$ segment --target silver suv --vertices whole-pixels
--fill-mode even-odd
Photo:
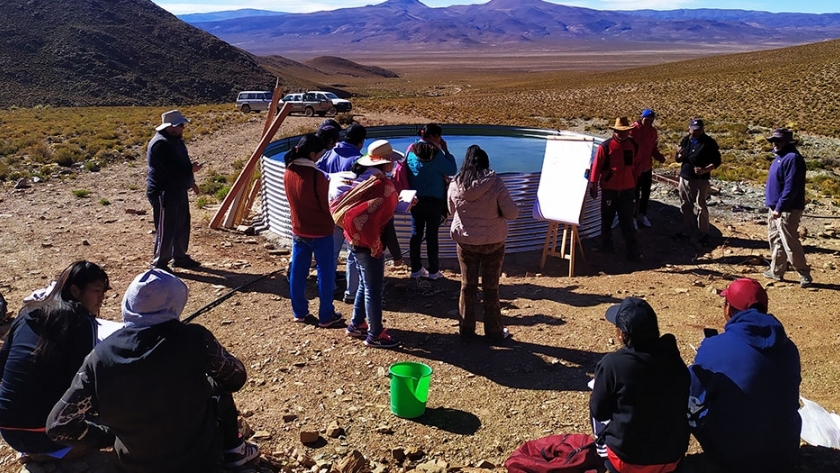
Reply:
[[[318,98],[315,93],[300,93],[288,94],[282,98],[282,102],[292,104],[291,113],[303,113],[310,118],[316,114],[322,117],[326,115],[333,107],[332,102],[325,98]]]
[[[267,110],[270,106],[272,99],[272,91],[243,91],[238,94],[236,102],[236,107],[244,113],[248,113],[251,111],[256,111]]]

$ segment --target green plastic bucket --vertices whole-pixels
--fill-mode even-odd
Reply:
[[[425,411],[433,369],[426,364],[414,362],[400,362],[391,365],[389,369],[390,384],[391,408],[392,413],[399,417],[406,418],[415,418],[421,416]]]

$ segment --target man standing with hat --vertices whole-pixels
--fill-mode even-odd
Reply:
[[[190,235],[190,213],[187,192],[190,188],[198,195],[199,189],[195,182],[194,173],[201,169],[202,165],[191,161],[182,137],[185,124],[191,122],[178,110],[172,110],[162,114],[162,124],[156,127],[156,133],[148,144],[147,153],[148,172],[147,177],[147,197],[153,209],[153,217],[156,230],[155,239],[155,254],[151,266],[169,270],[169,261],[173,260],[173,267],[190,268],[200,266],[199,262],[191,258],[187,253]]]
[[[658,148],[658,131],[653,125],[656,115],[652,109],[646,109],[641,112],[640,119],[633,123],[633,128],[630,132],[630,138],[636,142],[638,147],[639,175],[635,190],[635,197],[636,203],[634,215],[638,223],[645,227],[652,227],[647,216],[647,212],[652,183],[652,160],[654,159],[661,163],[665,163],[665,158]]]
[[[695,362],[691,367],[691,396],[689,400],[689,419],[695,436],[708,456],[726,471],[791,472],[798,456],[801,421],[798,411],[801,376],[800,359],[797,347],[787,336],[780,321],[768,313],[768,294],[756,280],[743,278],[734,281],[722,292],[725,332],[705,339],[697,351]]]
[[[764,276],[776,280],[782,280],[789,261],[799,274],[800,287],[806,288],[812,286],[812,278],[798,234],[798,228],[805,206],[806,167],[804,159],[795,146],[797,141],[793,139],[793,132],[785,127],[774,130],[772,136],[765,138],[773,144],[773,150],[776,156],[770,167],[766,184],[765,204],[769,208],[768,223],[768,236],[771,252],[771,265],[769,270],[765,271]]]
[[[591,199],[597,198],[599,184],[601,189],[601,243],[600,250],[606,252],[614,252],[611,223],[617,214],[626,249],[627,258],[632,261],[641,259],[633,226],[634,196],[636,184],[639,173],[639,164],[637,160],[638,146],[630,137],[630,132],[633,128],[626,117],[619,117],[611,128],[614,135],[599,145],[589,173]]]
[[[681,203],[681,212],[683,216],[683,228],[681,232],[677,233],[676,237],[691,237],[693,242],[706,246],[711,244],[709,233],[709,217],[707,203],[710,187],[710,172],[721,165],[721,156],[717,142],[704,132],[704,122],[700,119],[692,119],[689,123],[689,133],[682,140],[675,158],[676,162],[682,163],[679,184],[679,192]]]
[[[671,333],[660,336],[656,314],[650,305],[643,299],[628,297],[620,304],[611,306],[604,316],[616,326],[616,334],[623,346],[615,352],[605,355],[597,365],[589,404],[595,433],[598,438],[597,448],[609,472],[668,473],[676,470],[687,449],[690,435],[685,415],[690,381],[688,370],[680,355],[675,338]]]

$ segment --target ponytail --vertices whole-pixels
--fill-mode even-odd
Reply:
[[[287,166],[296,159],[301,158],[308,158],[310,152],[318,153],[327,148],[324,143],[319,137],[314,134],[306,134],[301,139],[296,146],[285,153],[284,158],[284,163]]]

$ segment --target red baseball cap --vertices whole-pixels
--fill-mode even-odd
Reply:
[[[734,281],[724,290],[720,294],[731,306],[740,311],[746,310],[756,304],[760,304],[766,310],[768,303],[768,294],[758,281],[748,278],[742,278]]]

